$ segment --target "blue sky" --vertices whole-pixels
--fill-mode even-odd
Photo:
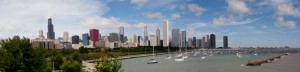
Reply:
[[[162,21],[166,19],[170,21],[170,30],[174,28],[179,28],[182,30],[187,30],[188,37],[196,36],[198,38],[208,34],[214,33],[217,37],[217,46],[222,46],[222,36],[226,35],[229,36],[229,43],[231,47],[248,46],[283,46],[300,47],[300,31],[299,27],[300,19],[300,0],[49,0],[45,1],[41,0],[30,0],[26,1],[20,0],[1,0],[0,3],[0,38],[12,37],[14,35],[18,35],[33,38],[37,37],[38,30],[43,30],[45,37],[47,30],[47,18],[50,17],[53,19],[54,28],[57,37],[61,37],[66,30],[71,35],[80,35],[87,32],[92,28],[96,28],[100,30],[101,35],[106,35],[111,32],[118,32],[118,27],[123,26],[125,27],[125,35],[131,38],[134,34],[143,35],[143,26],[148,25],[150,35],[154,34],[154,30],[162,27]]]

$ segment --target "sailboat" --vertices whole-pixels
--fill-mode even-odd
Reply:
[[[236,57],[239,58],[241,57],[241,55],[238,51],[238,53],[236,53]]]
[[[154,45],[153,48],[153,52],[152,59],[151,59],[146,63],[149,64],[154,64],[159,62],[155,60],[154,59]]]
[[[168,51],[169,57],[168,55],[166,59],[171,59],[170,50],[169,49],[169,45],[168,47]]]
[[[254,53],[255,56],[258,55],[257,52],[256,47]]]
[[[186,48],[185,52],[186,51],[183,55],[182,57],[186,59],[187,58],[188,58],[187,46]]]
[[[183,55],[182,53],[179,54],[175,56],[175,58],[176,56],[175,61],[179,61],[177,62],[182,61],[184,60]],[[179,51],[181,52],[181,47]]]

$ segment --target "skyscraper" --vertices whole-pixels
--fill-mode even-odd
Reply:
[[[192,47],[193,46],[192,39],[193,38],[188,38],[188,47]]]
[[[52,22],[52,19],[50,18],[48,18],[48,29],[47,38],[50,39],[55,39],[55,34]]]
[[[144,26],[144,41],[147,41],[148,39],[148,33],[147,26]]]
[[[197,41],[196,37],[193,37],[192,42],[192,46],[195,47],[196,47],[196,39]]]
[[[171,46],[174,47],[179,47],[180,41],[180,29],[176,28],[177,29],[173,29],[172,32],[172,39]]]
[[[43,35],[43,31],[41,30],[40,29],[38,38],[40,39],[44,39],[45,37]]]
[[[156,31],[157,44],[157,46],[161,46],[160,43],[160,32],[159,27]]]
[[[210,40],[209,35],[207,35],[207,39],[206,43],[207,43],[206,47],[209,48],[211,47],[211,43]]]
[[[82,41],[83,45],[89,45],[89,34],[88,33],[84,33],[83,35],[82,33]]]
[[[90,39],[92,42],[93,46],[96,46],[96,44],[95,44],[98,40],[99,42],[99,30],[97,29],[90,29]]]
[[[228,48],[228,36],[224,36],[223,39],[223,44],[224,48]]]
[[[78,35],[74,35],[73,37],[72,35],[72,44],[78,44],[79,42],[79,36]]]
[[[187,46],[186,41],[186,31],[184,30],[185,31],[181,31],[181,47],[184,48]]]
[[[69,37],[68,32],[64,32],[63,35],[63,42],[70,42],[68,41]]]
[[[210,47],[212,48],[216,48],[216,38],[214,34],[211,34],[210,37],[210,43],[211,41],[210,45],[211,43]]]
[[[124,43],[125,42],[124,37],[124,27],[122,26],[120,27],[119,36],[120,42]]]
[[[165,47],[169,46],[169,42],[168,29],[169,29],[168,24],[169,26],[168,20],[164,20],[163,23],[163,46]]]
[[[150,46],[157,46],[157,37],[154,35],[150,35]]]
[[[113,42],[118,41],[119,40],[119,36],[118,33],[109,33],[109,40]]]

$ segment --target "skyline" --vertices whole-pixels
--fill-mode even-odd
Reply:
[[[169,0],[158,1],[152,0],[102,0],[104,1],[96,0],[66,0],[62,1],[58,0],[48,1],[40,1],[36,0],[22,1],[18,0],[14,1],[8,0],[0,1],[0,39],[11,37],[15,35],[28,37],[32,39],[38,37],[38,32],[42,29],[46,34],[47,28],[47,19],[51,17],[56,38],[59,37],[63,37],[63,32],[68,32],[70,36],[76,35],[80,36],[84,33],[89,33],[89,29],[99,29],[100,35],[107,35],[112,32],[118,33],[120,26],[124,26],[124,35],[128,37],[133,37],[134,33],[138,36],[143,36],[144,26],[147,25],[148,36],[155,35],[155,31],[159,26],[161,31],[160,37],[162,41],[162,24],[165,19],[169,20],[169,24],[168,33],[170,38],[172,28],[173,29],[178,28],[181,30],[186,30],[187,35],[187,39],[195,36],[199,39],[208,34],[212,33],[216,35],[217,47],[223,46],[223,36],[228,36],[230,40],[228,39],[229,47],[248,46],[281,46],[300,47],[299,42],[300,44],[300,30],[298,25],[300,22],[300,2],[296,0],[287,0],[283,1],[277,0],[213,0],[215,1],[207,0],[189,0],[185,1]]]

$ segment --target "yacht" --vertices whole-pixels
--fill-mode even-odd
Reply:
[[[154,64],[159,62],[155,60],[154,59],[154,45],[153,48],[153,52],[152,59],[151,59],[146,63],[149,64]]]

